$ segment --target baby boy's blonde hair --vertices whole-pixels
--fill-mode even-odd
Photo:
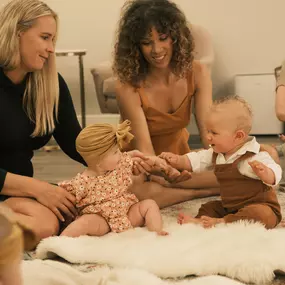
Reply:
[[[250,133],[252,127],[252,123],[253,115],[250,105],[242,97],[235,95],[227,96],[213,102],[213,104],[210,111],[213,112],[222,114],[225,120],[234,124],[235,124],[235,131],[239,130],[243,130],[246,134]]]

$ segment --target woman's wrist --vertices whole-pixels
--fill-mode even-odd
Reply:
[[[37,198],[44,187],[45,182],[43,182],[33,178],[14,174],[8,172],[6,176],[1,194],[11,196],[19,196],[24,197]]]

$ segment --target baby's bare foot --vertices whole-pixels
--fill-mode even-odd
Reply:
[[[169,233],[163,230],[159,231],[156,233],[161,236],[165,236],[169,235]]]
[[[222,218],[214,218],[206,216],[202,216],[201,218],[201,222],[204,228],[210,228],[216,225],[216,224],[223,223],[224,223],[224,219]]]
[[[183,213],[179,213],[177,219],[177,223],[183,225],[181,224],[190,223],[201,224],[201,220],[199,218],[195,218],[189,215],[187,215]]]

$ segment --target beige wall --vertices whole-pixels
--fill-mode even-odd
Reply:
[[[285,58],[285,36],[283,36],[285,28],[284,20],[285,0],[176,0],[175,2],[181,7],[190,21],[203,26],[208,29],[213,38],[216,59],[213,69],[214,96],[233,92],[233,75],[240,73],[258,73],[269,72]],[[92,78],[90,74],[90,68],[103,61],[109,60],[111,56],[114,32],[119,18],[120,8],[125,0],[45,0],[60,16],[60,34],[57,49],[78,49],[82,48],[88,50],[87,56],[84,57],[87,101],[87,114],[99,113]],[[78,112],[80,112],[78,75],[78,61],[76,57],[58,58],[58,68],[68,83]],[[0,4],[5,4],[9,0],[0,0]]]

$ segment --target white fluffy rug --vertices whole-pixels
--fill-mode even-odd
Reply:
[[[93,263],[106,264],[114,267],[142,269],[159,277],[168,278],[184,277],[193,274],[198,276],[219,274],[234,278],[246,283],[262,284],[273,280],[275,269],[285,271],[285,229],[281,228],[271,230],[267,230],[259,224],[252,224],[244,222],[218,226],[211,229],[204,229],[197,225],[188,224],[181,226],[177,224],[174,218],[167,217],[165,221],[165,229],[170,232],[170,236],[162,237],[141,228],[136,228],[120,234],[109,234],[101,238],[84,236],[79,238],[52,237],[42,241],[37,250],[37,258],[44,259],[57,255],[72,263]],[[155,283],[143,283],[147,284],[157,284]]]
[[[136,269],[111,269],[104,267],[88,273],[83,273],[65,264],[53,261],[47,261],[35,260],[33,261],[25,261],[23,264],[23,273],[24,285],[101,285],[176,285],[242,285],[242,283],[219,276],[210,276],[198,278],[194,280],[186,280],[173,282],[165,280],[162,280],[154,275],[142,270]]]

